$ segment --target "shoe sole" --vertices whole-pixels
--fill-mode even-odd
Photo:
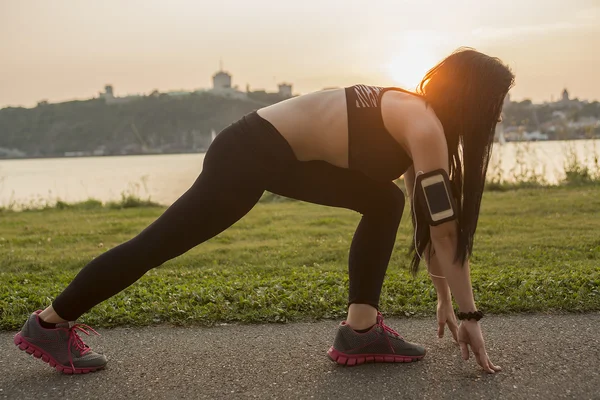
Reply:
[[[341,352],[331,347],[327,353],[330,359],[340,365],[352,366],[359,365],[366,363],[407,363],[421,360],[425,354],[418,356],[392,355],[371,354],[349,355]]]
[[[24,339],[19,332],[14,336],[14,344],[21,350],[47,363],[60,372],[67,374],[86,374],[90,372],[95,372],[104,368],[106,366],[85,368],[72,368],[69,366],[64,366],[59,363],[48,353]]]

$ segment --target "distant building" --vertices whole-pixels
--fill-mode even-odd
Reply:
[[[579,108],[583,107],[584,103],[579,101],[577,98],[573,99],[570,98],[570,94],[566,88],[562,92],[560,100],[557,101],[550,104],[555,108]]]
[[[553,111],[552,113],[552,117],[555,118],[562,120],[566,120],[567,116],[567,114],[563,111]]]
[[[286,83],[279,83],[277,92],[268,92],[262,89],[258,90],[251,90],[249,85],[246,86],[246,90],[247,96],[250,99],[267,104],[272,104],[283,100],[288,99],[294,96],[292,92],[292,84]]]
[[[280,97],[285,98],[290,98],[293,96],[292,91],[292,85],[287,83],[282,83],[278,85],[278,92]]]
[[[523,140],[528,141],[541,141],[548,140],[549,136],[546,134],[539,131],[535,131],[531,132],[524,132],[523,135]]]
[[[104,88],[104,92],[100,92],[99,95],[100,98],[104,99],[107,104],[110,104],[119,103],[119,101],[114,95],[114,90],[112,85],[111,85],[106,84]]]
[[[21,158],[26,157],[26,153],[21,151],[17,149],[12,149],[4,148],[0,147],[0,158]]]
[[[231,87],[232,80],[232,76],[228,73],[222,70],[220,70],[214,75],[213,76],[213,89],[216,90],[223,90],[230,89]]]
[[[219,71],[213,75],[213,88],[208,91],[213,94],[224,97],[240,99],[246,99],[248,95],[244,92],[238,90],[237,86],[235,87],[232,86],[232,75],[223,70],[222,62]]]
[[[532,141],[542,141],[549,140],[549,135],[538,131],[528,132],[519,127],[515,129],[511,129],[510,131],[507,129],[502,132],[502,136],[498,138],[499,141],[506,142]]]
[[[246,85],[246,91],[241,91],[232,84],[232,75],[223,69],[222,62],[219,69],[212,77],[212,88],[208,89],[199,89],[192,92],[183,90],[171,91],[161,93],[156,89],[147,96],[152,97],[166,96],[175,97],[187,96],[193,93],[209,93],[217,96],[245,100],[250,99],[268,104],[276,102],[293,97],[293,87],[291,83],[281,82],[278,86],[278,92],[266,92],[265,90],[251,91],[249,85]],[[99,93],[99,98],[104,99],[107,104],[120,104],[129,102],[140,97],[139,95],[122,97],[116,97],[114,91],[113,85],[108,84],[104,86],[104,91]]]
[[[579,117],[577,121],[569,121],[567,124],[568,127],[573,129],[588,128],[600,128],[600,122],[597,118],[593,117],[589,116],[591,117]]]
[[[121,104],[130,102],[141,97],[140,95],[129,95],[125,97],[115,97],[114,93],[114,89],[112,85],[107,84],[104,89],[105,91],[99,93],[99,97],[105,100],[106,104]]]

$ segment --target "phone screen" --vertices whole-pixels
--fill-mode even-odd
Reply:
[[[429,205],[431,213],[434,214],[442,212],[451,209],[451,205],[449,201],[448,196],[444,182],[438,182],[431,185],[424,187],[425,192]]]

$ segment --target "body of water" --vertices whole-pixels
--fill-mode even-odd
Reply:
[[[150,197],[154,201],[167,205],[173,202],[191,186],[201,171],[204,154],[179,154],[169,155],[40,159],[0,160],[0,207],[12,204],[37,204],[52,203],[58,199],[69,202],[81,201],[92,198],[104,201],[120,199],[122,193],[131,193],[144,198]],[[503,179],[510,180],[524,171],[531,171],[544,176],[548,182],[554,183],[562,179],[564,172],[564,164],[570,152],[574,152],[581,162],[593,166],[594,155],[600,155],[600,143],[590,140],[580,141],[559,141],[495,144],[488,176],[502,172]]]
[[[201,171],[204,154],[177,154],[175,155],[159,155],[36,159],[0,160],[0,206],[5,206],[11,203],[17,204],[42,203],[46,201],[52,202],[58,199],[69,202],[83,201],[92,198],[104,201],[120,199],[122,193],[131,193],[144,198],[150,197],[154,201],[167,205],[172,203],[191,186]]]

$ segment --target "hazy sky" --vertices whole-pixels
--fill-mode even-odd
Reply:
[[[600,0],[296,0],[58,0],[44,1],[22,0],[0,0],[0,107],[11,105],[31,106],[43,98],[52,102],[96,96],[106,83],[114,84],[116,95],[208,87],[222,57],[226,70],[232,74],[234,85],[275,91],[278,81],[292,82],[295,93],[304,93],[330,86],[342,86],[357,83],[404,86],[412,89],[429,67],[462,44],[501,58],[511,66],[517,75],[517,85],[511,93],[515,99],[531,98],[535,101],[555,99],[566,86],[574,97],[600,100]]]

